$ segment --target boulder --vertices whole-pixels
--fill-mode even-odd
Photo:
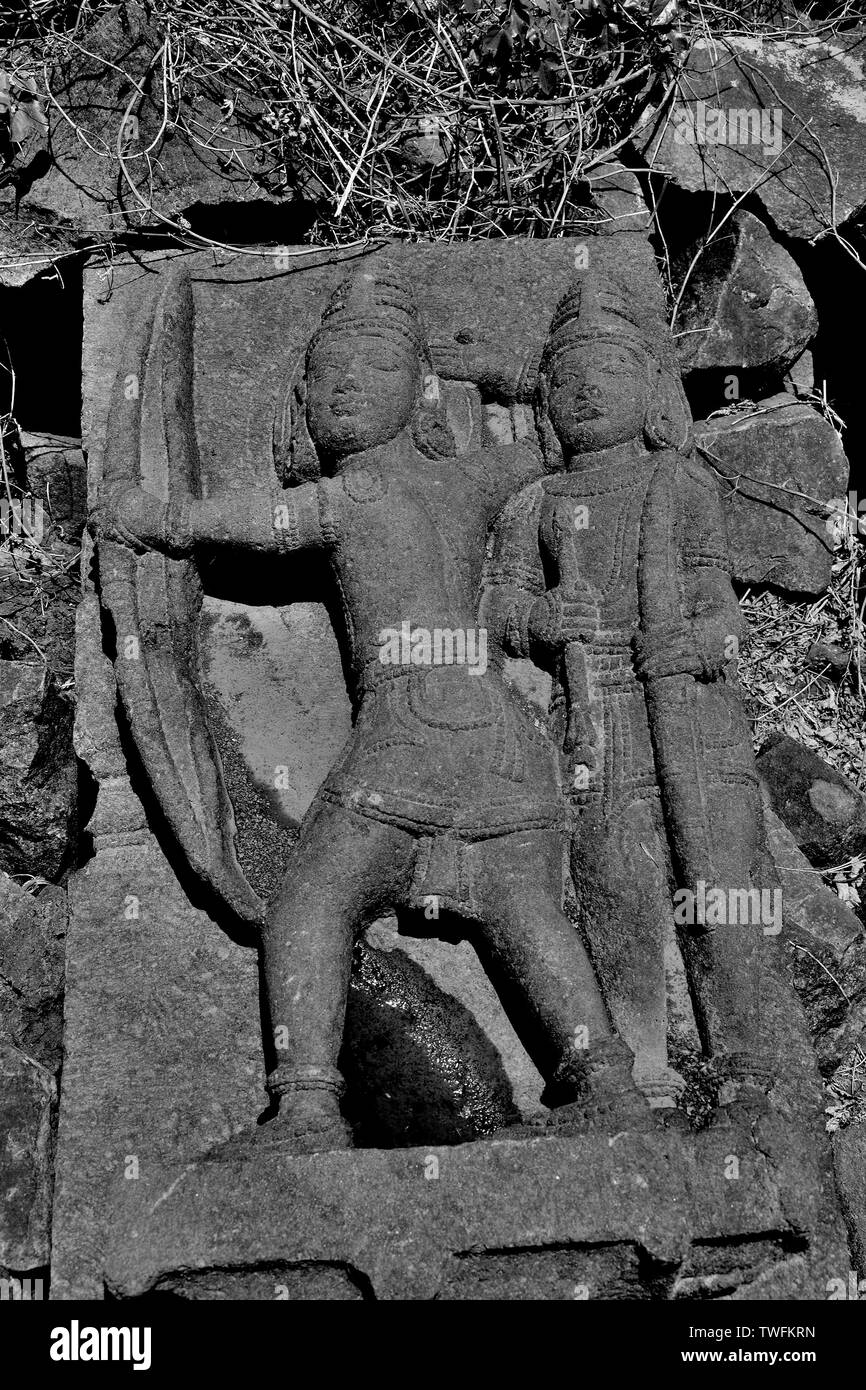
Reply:
[[[6,874],[0,873],[0,1035],[38,1061],[52,1073],[60,1068],[64,978],[64,953],[67,915],[66,893],[63,889],[48,885],[37,894],[26,890]]]
[[[827,524],[829,500],[846,493],[850,468],[837,432],[828,421],[807,403],[792,400],[786,392],[747,408],[696,423],[695,438],[702,457],[721,480],[726,513],[733,578],[746,584],[769,584],[792,593],[821,594],[829,584],[834,551],[832,530]]]
[[[769,807],[769,797],[765,787],[765,820],[769,848],[778,873],[782,892],[784,930],[791,974],[809,1021],[819,1067],[825,1079],[830,1079],[843,1066],[866,1033],[866,938],[860,918],[821,878],[798,848],[794,837]]]
[[[636,174],[616,161],[610,161],[600,165],[589,173],[588,180],[592,201],[595,207],[604,214],[604,221],[594,230],[604,232],[611,232],[624,230],[647,233],[651,230],[653,222],[652,214],[646,203]]]
[[[25,461],[27,488],[31,495],[41,501],[50,520],[74,534],[80,534],[86,522],[87,514],[87,491],[86,466],[80,440],[57,435],[22,432],[20,438]]]
[[[834,1163],[842,1208],[846,1218],[853,1258],[861,1274],[866,1268],[866,1123],[862,1122],[846,1127],[833,1135]],[[866,1295],[866,1280],[857,1281],[849,1276],[845,1297],[861,1299]]]
[[[71,858],[76,824],[78,779],[77,762],[72,745],[73,703],[37,662],[4,661],[0,663],[0,867],[8,873],[55,879]]]
[[[748,212],[736,213],[707,245],[691,270],[677,315],[675,336],[678,357],[683,370],[718,369],[728,372],[754,369],[768,376],[779,376],[801,356],[817,330],[817,312],[795,261],[784,248],[776,243],[763,223]],[[694,248],[674,266],[675,282],[678,267],[684,277],[694,257]]]
[[[46,268],[56,254],[128,228],[185,226],[184,213],[195,206],[280,200],[285,194],[284,174],[275,151],[269,162],[257,163],[260,105],[252,95],[207,79],[185,80],[177,104],[164,120],[162,66],[159,57],[164,35],[139,5],[130,2],[107,10],[68,50],[70,56],[50,75],[50,99],[44,102],[48,128],[33,123],[20,141],[0,195],[0,282],[17,286]],[[192,41],[206,63],[211,42],[204,33]],[[211,132],[211,138],[198,138],[198,132]],[[35,69],[40,70],[39,54],[34,54]]]
[[[787,236],[811,240],[823,238],[858,215],[866,205],[866,165],[861,157],[866,128],[866,56],[863,29],[853,29],[829,38],[806,35],[785,39],[727,35],[696,41],[679,76],[675,104],[647,112],[639,144],[650,167],[688,190],[738,195],[751,190],[773,222]]]
[[[52,1075],[33,1059],[6,1043],[0,1042],[0,1225],[0,1266],[19,1274],[46,1267],[49,1255],[53,1149],[52,1118],[56,1089]]]
[[[786,735],[778,734],[768,740],[758,754],[757,767],[773,810],[790,831],[799,848],[812,865],[820,867],[836,866],[855,855],[866,855],[866,797],[845,777],[813,751]]]

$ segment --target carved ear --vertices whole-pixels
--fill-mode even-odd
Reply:
[[[644,434],[647,445],[652,449],[672,448],[687,454],[691,448],[691,414],[679,374],[650,359],[648,375],[649,400],[644,423]]]
[[[538,374],[534,403],[535,424],[541,446],[543,461],[548,472],[561,472],[564,467],[564,458],[559,440],[549,418],[547,380],[543,371]]]
[[[302,369],[300,374],[292,374],[286,387],[278,400],[274,423],[273,450],[275,470],[283,486],[287,487],[300,482],[316,480],[321,477],[321,465],[306,423],[306,380]]]

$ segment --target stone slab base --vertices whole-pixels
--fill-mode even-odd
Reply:
[[[348,1151],[305,1156],[258,1154],[167,1167],[126,1185],[115,1214],[105,1277],[108,1293],[130,1299],[154,1293],[196,1299],[299,1299],[531,1299],[826,1298],[828,1282],[848,1269],[847,1248],[826,1187],[826,1170],[809,1144],[792,1142],[790,1127],[776,1116],[758,1122],[687,1135],[671,1132],[481,1141],[452,1148]]]

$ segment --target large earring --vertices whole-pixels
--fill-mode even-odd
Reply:
[[[563,471],[565,462],[560,442],[549,418],[547,384],[544,375],[540,373],[537,384],[534,405],[534,413],[537,432],[541,447],[543,460],[547,471],[552,473]]]
[[[644,418],[644,436],[647,446],[653,450],[671,448],[683,452],[689,452],[691,436],[691,418],[682,384],[671,371],[666,371],[658,364],[651,361],[648,376],[649,401]]]
[[[298,375],[293,375],[279,398],[275,415],[273,437],[273,453],[275,470],[283,488],[305,481],[315,481],[321,477],[321,464],[307,425],[306,400],[307,394],[304,370]]]

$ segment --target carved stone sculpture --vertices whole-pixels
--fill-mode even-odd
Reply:
[[[439,387],[409,287],[398,273],[384,266],[355,274],[335,293],[307,350],[302,420],[322,466],[320,480],[245,498],[243,507],[181,495],[163,501],[132,481],[128,440],[136,434],[120,395],[114,403],[114,440],[98,522],[103,549],[125,548],[116,563],[128,568],[134,551],[184,558],[202,544],[280,553],[319,548],[327,553],[343,606],[345,653],[357,712],[352,735],[304,819],[281,889],[263,917],[262,952],[274,1063],[267,1081],[279,1113],[256,1134],[260,1143],[324,1148],[351,1142],[338,1107],[344,1084],[337,1067],[343,1033],[353,940],[361,926],[391,909],[420,909],[430,899],[473,924],[477,947],[504,996],[516,1010],[526,1043],[548,1085],[547,1098],[577,1126],[608,1110],[616,1125],[645,1123],[644,1107],[631,1079],[631,1054],[613,1034],[583,941],[562,909],[562,839],[566,826],[556,753],[501,675],[498,652],[487,663],[486,632],[478,627],[477,602],[487,534],[510,496],[543,472],[538,454],[524,446],[492,448],[458,456],[439,402]],[[187,459],[186,478],[197,476],[187,361],[192,309],[191,287],[181,273],[163,299],[148,360],[162,357],[161,397],[167,449]],[[252,909],[225,834],[215,848],[214,881],[241,908]],[[120,631],[124,599],[108,573],[102,587]]]
[[[729,576],[720,500],[715,482],[691,452],[691,419],[670,349],[631,308],[626,288],[613,277],[569,289],[556,310],[541,365],[538,411],[549,476],[515,500],[501,526],[486,577],[484,614],[514,656],[531,656],[554,670],[559,694],[554,703],[567,765],[566,785],[574,819],[571,864],[581,921],[617,1026],[637,1056],[636,1077],[654,1105],[672,1105],[683,1081],[668,1067],[665,956],[675,886],[696,905],[702,894],[750,893],[773,882],[766,864],[757,778],[733,669],[741,619]],[[724,1098],[762,1106],[775,1074],[769,1040],[761,1025],[761,980],[769,966],[762,920],[738,924],[683,914],[679,935],[701,1039],[715,1063]]]
[[[848,1257],[821,1127],[821,1084],[802,1012],[782,968],[798,910],[781,913],[733,665],[739,624],[716,485],[695,457],[651,253],[643,237],[619,234],[591,239],[393,246],[337,266],[323,254],[288,270],[262,259],[154,253],[87,276],[84,421],[92,521],[77,639],[77,751],[97,783],[90,858],[70,884],[64,1055],[52,1236],[52,1295],[285,1297],[572,1297],[576,1286],[594,1297],[819,1297]]]

